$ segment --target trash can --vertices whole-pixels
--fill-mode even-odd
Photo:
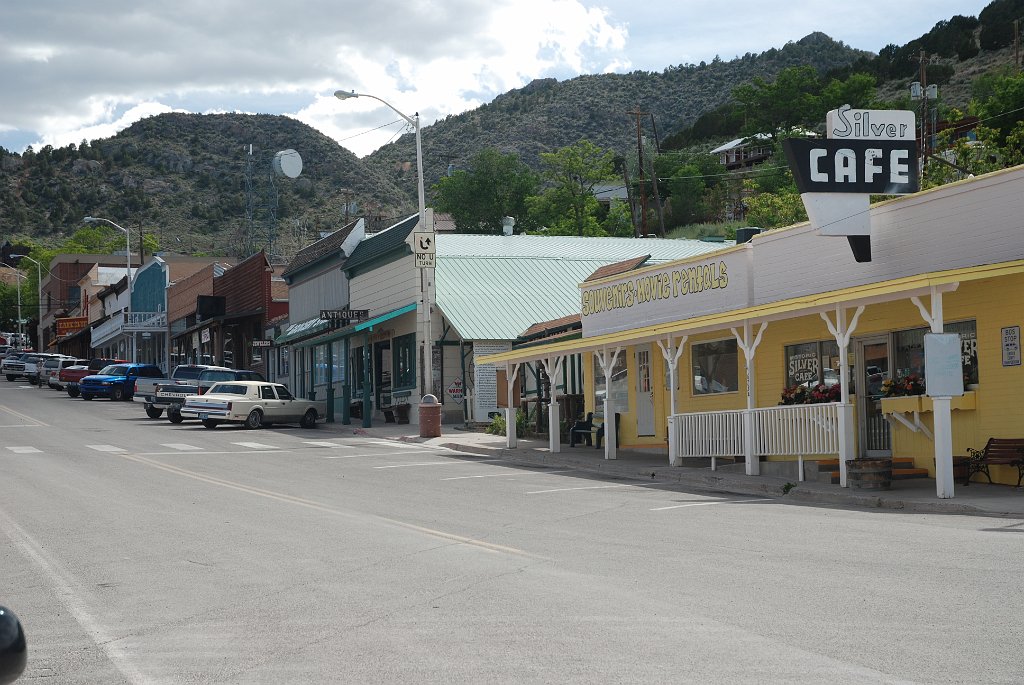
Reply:
[[[441,405],[436,397],[431,394],[427,394],[422,398],[418,408],[419,428],[419,436],[424,438],[441,437]]]

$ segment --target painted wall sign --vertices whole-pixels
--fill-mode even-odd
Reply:
[[[820,193],[909,194],[919,190],[916,141],[895,140],[891,141],[786,139],[784,149],[800,193]]]
[[[659,269],[648,269],[592,284],[581,284],[581,315],[584,337],[634,328],[638,321],[655,324],[749,305],[747,250],[735,250],[722,255],[718,258],[697,262],[676,262]]]
[[[61,317],[56,319],[56,333],[58,337],[71,334],[80,331],[88,325],[88,317]]]

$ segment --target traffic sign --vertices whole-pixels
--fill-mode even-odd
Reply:
[[[464,390],[461,378],[455,378],[447,389],[447,394],[456,402],[462,402],[464,398]]]
[[[432,255],[436,253],[436,237],[435,233],[427,231],[418,231],[413,233],[413,250],[415,254],[430,254]]]
[[[415,253],[415,268],[435,268],[435,254],[431,253]]]

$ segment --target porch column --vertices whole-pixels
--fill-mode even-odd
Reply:
[[[857,308],[851,321],[847,325],[847,313],[845,309],[837,306],[835,310],[836,323],[833,323],[824,311],[819,314],[836,340],[840,356],[840,379],[841,397],[838,412],[838,442],[840,477],[840,487],[848,487],[846,460],[855,458],[854,416],[853,405],[850,401],[849,390],[850,385],[848,355],[848,345],[853,332],[866,306],[861,305]]]
[[[617,434],[614,417],[614,406],[610,400],[611,382],[611,373],[623,348],[616,347],[614,353],[610,353],[606,348],[595,352],[604,374],[606,388],[603,403],[604,421],[605,459],[612,460],[617,459]]]
[[[755,338],[753,334],[751,321],[745,320],[742,337],[735,327],[730,329],[745,357],[747,407],[743,414],[743,437],[744,443],[745,469],[746,475],[759,475],[759,456],[754,451],[753,416],[752,411],[755,407],[755,368],[754,361],[756,352],[768,323],[762,321]]]
[[[933,412],[933,430],[936,471],[936,486],[937,498],[954,498],[954,487],[952,453],[951,409],[949,396],[937,397],[932,396]],[[931,312],[926,309],[919,298],[915,296],[910,299],[917,306],[923,318],[929,325],[932,333],[942,333],[944,324],[942,291],[933,285],[930,292]]]
[[[506,447],[510,449],[516,448],[518,444],[517,437],[517,407],[514,406],[514,385],[520,368],[520,364],[512,364],[506,363],[507,395],[506,422]]]
[[[659,339],[657,343],[669,368],[670,382],[669,390],[670,398],[670,417],[667,428],[669,459],[670,466],[679,466],[678,448],[674,422],[670,418],[676,414],[676,405],[675,382],[677,378],[678,362],[689,336],[681,336],[678,347],[673,352],[673,337],[669,335],[664,346]]]
[[[551,386],[549,408],[549,449],[551,453],[560,453],[560,429],[559,406],[557,402],[557,379],[561,372],[564,356],[549,356],[542,360]]]

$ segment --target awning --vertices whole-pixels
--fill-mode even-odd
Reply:
[[[933,287],[946,291],[955,289],[958,283],[1024,273],[1024,260],[935,272],[851,287],[706,315],[585,338],[563,341],[479,357],[476,363],[485,364],[518,363],[552,355],[573,354],[666,339],[671,336],[688,335],[726,329],[747,321],[762,322],[786,319],[834,310],[838,307],[853,307],[931,294]]]
[[[416,310],[416,303],[412,303],[402,307],[377,316],[362,322],[338,328],[331,328],[331,322],[320,318],[316,318],[290,325],[282,334],[275,339],[275,345],[289,344],[300,341],[319,342],[328,338],[333,339],[350,336],[358,332],[371,329],[376,325],[405,314]]]

